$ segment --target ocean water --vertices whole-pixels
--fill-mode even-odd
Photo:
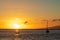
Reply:
[[[14,30],[0,30],[0,40],[60,40],[60,30],[48,30],[50,31],[47,35],[46,30],[20,30],[17,32]]]

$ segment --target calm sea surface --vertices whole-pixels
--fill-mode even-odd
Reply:
[[[47,35],[46,30],[0,30],[0,40],[60,40],[60,30],[48,30],[50,31]]]

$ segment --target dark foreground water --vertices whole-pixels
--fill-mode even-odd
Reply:
[[[17,30],[17,32],[14,30],[0,30],[0,40],[60,40],[60,30],[50,30],[50,33],[48,34],[46,34],[46,30],[19,30],[19,33]]]

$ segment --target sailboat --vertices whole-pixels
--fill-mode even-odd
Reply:
[[[46,29],[46,33],[48,34],[50,32],[49,29]]]

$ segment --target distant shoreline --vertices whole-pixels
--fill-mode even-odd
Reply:
[[[48,30],[46,29],[0,29],[1,30]],[[60,30],[60,29],[47,29],[50,30]]]

